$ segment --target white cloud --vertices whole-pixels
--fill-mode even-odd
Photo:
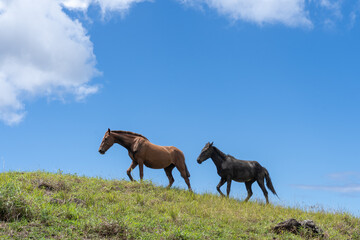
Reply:
[[[353,185],[335,186],[330,186],[312,185],[296,185],[295,187],[307,190],[315,190],[328,191],[342,193],[360,193],[360,185],[358,184],[351,184]]]
[[[342,180],[340,181],[351,180],[353,183],[354,179],[360,179],[360,172],[352,171],[349,171],[345,172],[338,172],[329,174],[328,177],[334,180]]]
[[[357,14],[354,10],[353,12],[351,12],[349,16],[350,18],[350,28],[353,28],[356,22],[357,18]]]
[[[8,1],[0,0],[0,119],[8,124],[15,124],[21,121],[25,115],[24,104],[25,99],[41,96],[47,96],[53,98],[60,97],[66,94],[72,94],[77,98],[83,98],[87,95],[96,92],[97,87],[87,84],[98,72],[95,67],[96,61],[93,51],[93,46],[80,22],[73,20],[63,12],[59,3],[55,1],[41,0],[28,1],[24,0],[14,0]]]
[[[93,4],[95,5],[99,5],[104,16],[104,14],[109,11],[114,11],[122,13],[128,11],[133,4],[143,2],[148,0],[61,0],[62,3],[66,8],[76,10],[87,10],[90,5]]]
[[[360,178],[360,172],[352,171],[349,171],[345,172],[337,172],[329,174],[326,176],[334,182],[335,180],[336,185],[334,184],[322,185],[295,185],[295,187],[307,190],[313,190],[328,191],[342,193],[360,193],[360,184],[358,183]]]
[[[86,11],[91,3],[93,1],[91,0],[63,0],[60,2],[64,5],[63,6],[69,9],[76,10],[81,10]]]
[[[307,27],[312,27],[312,24],[305,9],[305,4],[304,0],[250,0],[252,1],[244,0],[178,0],[186,5],[193,6],[199,6],[206,5],[211,8],[216,9],[219,13],[227,16],[233,20],[242,20],[256,23],[261,25],[268,23],[272,24],[279,23],[294,27],[300,26]]]
[[[350,13],[349,15],[350,21],[350,23],[349,26],[351,30],[355,25],[358,18],[358,16],[360,12],[360,0],[358,0],[353,9]]]
[[[324,0],[320,0],[320,6],[330,11],[332,11],[334,15],[338,18],[342,18],[341,7],[341,5],[342,1],[336,1]]]
[[[31,1],[25,0],[0,0],[0,120],[10,125],[18,123],[25,117],[25,107],[24,103],[27,99],[37,97],[47,97],[51,99],[58,98],[62,99],[69,94],[75,96],[75,100],[82,100],[87,96],[97,92],[98,87],[90,84],[90,80],[99,73],[95,66],[96,58],[93,52],[93,45],[81,23],[77,20],[73,20],[64,12],[63,8],[85,12],[91,4],[98,4],[104,16],[107,11],[115,11],[119,13],[124,13],[134,4],[145,0],[35,0]]]
[[[308,5],[309,9],[311,7],[312,16],[315,20],[313,21],[315,21],[322,24],[327,30],[332,30],[336,29],[336,28],[343,18],[342,9],[343,0],[308,0]]]

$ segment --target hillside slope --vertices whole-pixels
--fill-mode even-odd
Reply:
[[[301,232],[300,236],[289,233],[276,234],[270,229],[277,223],[290,218],[295,218],[300,220],[311,219],[325,232],[325,239],[360,239],[360,219],[344,213],[334,214],[323,212],[305,212],[300,210],[252,202],[245,203],[211,194],[197,195],[181,189],[167,189],[163,187],[158,187],[147,181],[141,183],[115,180],[106,180],[59,173],[55,174],[43,172],[9,172],[0,174],[0,239],[7,239],[166,239],[296,239],[311,238],[306,231]]]

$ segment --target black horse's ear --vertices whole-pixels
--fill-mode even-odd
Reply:
[[[110,135],[110,128],[108,128],[108,132]]]
[[[210,145],[211,147],[213,144],[213,142],[211,142]]]

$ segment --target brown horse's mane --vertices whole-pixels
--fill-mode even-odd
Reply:
[[[146,137],[140,134],[128,131],[116,130],[111,130],[111,132],[123,134],[128,134],[141,137],[147,140],[148,140]]]

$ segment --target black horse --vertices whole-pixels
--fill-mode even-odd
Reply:
[[[268,193],[265,187],[264,182],[264,177],[266,180],[266,184],[273,194],[277,195],[277,194],[272,184],[268,171],[257,162],[255,161],[249,161],[239,160],[230,155],[226,155],[214,146],[213,147],[213,143],[207,143],[201,152],[197,160],[198,163],[200,164],[209,158],[211,158],[216,166],[218,175],[222,178],[217,186],[218,191],[223,197],[224,195],[219,188],[227,181],[227,198],[229,196],[231,185],[232,180],[239,182],[245,182],[246,187],[248,195],[244,201],[248,201],[253,194],[251,188],[252,184],[256,181],[262,190],[266,199],[266,203],[269,203],[268,197]]]

